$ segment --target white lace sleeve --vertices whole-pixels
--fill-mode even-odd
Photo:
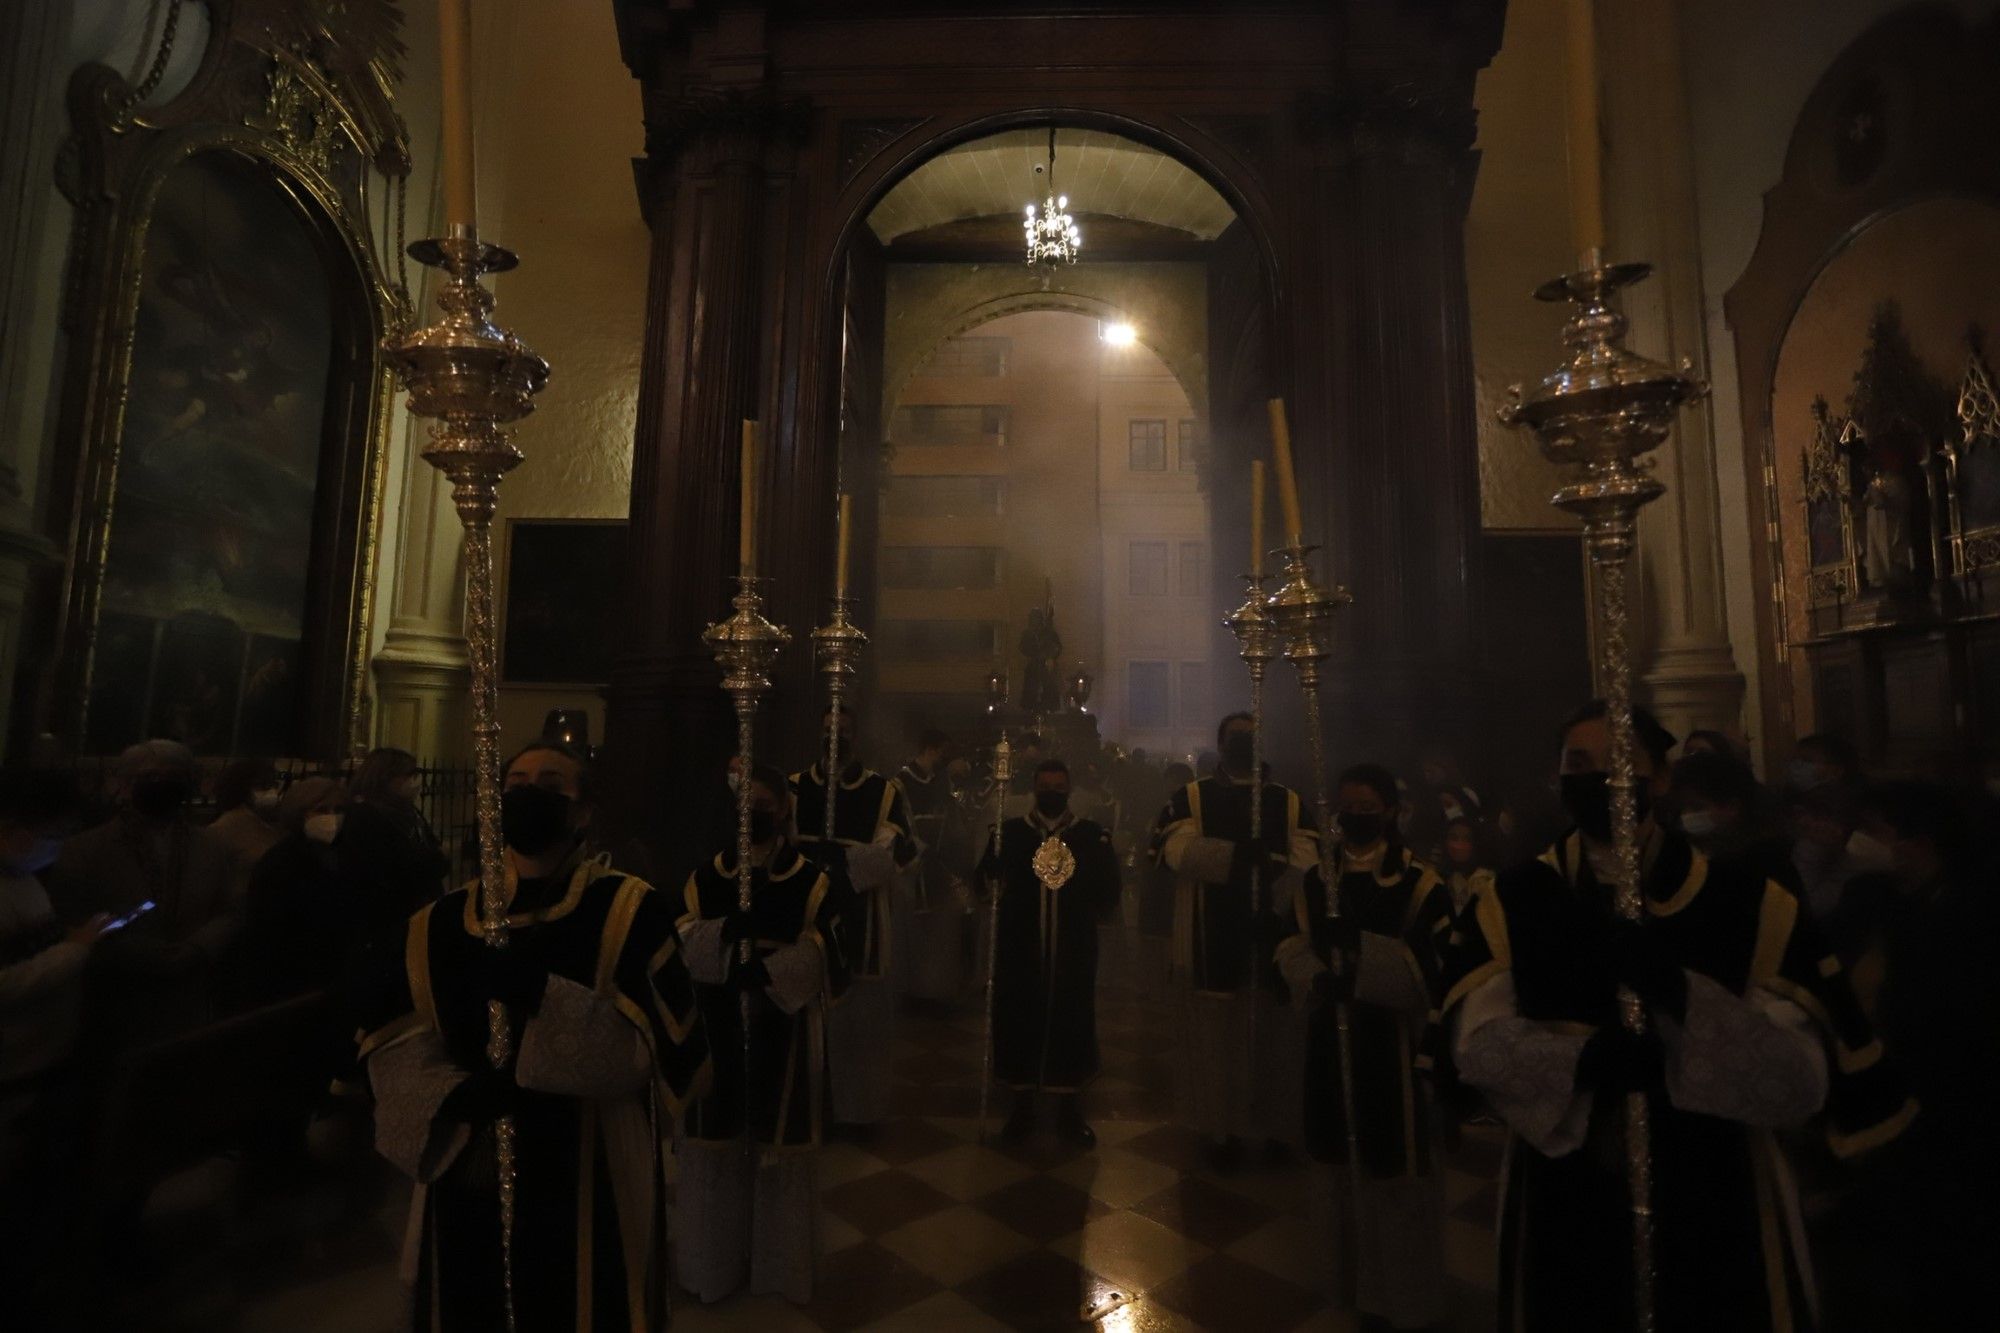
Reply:
[[[1491,1106],[1528,1144],[1547,1157],[1561,1157],[1579,1148],[1587,1133],[1593,1094],[1576,1086],[1576,1065],[1589,1034],[1521,1017],[1511,974],[1502,971],[1466,997],[1459,1013],[1453,1054],[1463,1080],[1483,1093]]]
[[[1200,835],[1191,819],[1182,823],[1169,832],[1163,844],[1162,855],[1169,868],[1190,879],[1207,884],[1223,884],[1230,880],[1235,844],[1227,840]]]
[[[470,1132],[464,1124],[438,1124],[436,1114],[448,1095],[470,1075],[449,1059],[437,1034],[425,1027],[400,1040],[390,1042],[369,1055],[366,1067],[375,1098],[375,1139],[377,1151],[402,1172],[420,1183],[429,1184],[443,1174],[470,1140]]]
[[[651,1053],[639,1029],[618,1010],[612,999],[566,978],[550,976],[538,1011],[524,1026],[515,1072],[517,1084],[526,1089],[576,1098],[607,1099],[643,1088],[651,1070]]]
[[[1758,989],[1741,998],[1709,977],[1690,972],[1685,1021],[1679,1025],[1663,1019],[1659,1027],[1668,1052],[1665,1075],[1670,1100],[1681,1109],[1757,1126],[1775,1128],[1797,1124],[1820,1110],[1829,1089],[1825,1050],[1806,1013],[1790,1001]]]
[[[850,883],[857,893],[883,892],[892,888],[897,870],[891,850],[887,847],[870,844],[848,847],[846,860]]]
[[[721,985],[727,978],[728,961],[722,938],[724,923],[720,918],[684,919],[679,926],[683,955],[691,977],[695,982],[710,985]]]
[[[820,996],[823,982],[823,960],[819,948],[811,943],[802,942],[784,946],[765,956],[763,960],[772,980],[765,991],[782,1013],[795,1014]]]
[[[1291,997],[1294,1009],[1303,1010],[1306,1006],[1315,978],[1328,969],[1313,950],[1304,934],[1294,934],[1280,941],[1275,950],[1274,961]]]
[[[1411,1015],[1420,1019],[1428,1012],[1429,998],[1422,975],[1407,945],[1391,937],[1370,932],[1361,932],[1354,995],[1358,1002]]]

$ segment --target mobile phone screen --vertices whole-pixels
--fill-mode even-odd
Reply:
[[[107,923],[104,928],[104,933],[110,933],[123,929],[157,908],[157,903],[153,900],[148,900],[141,903],[130,912]]]

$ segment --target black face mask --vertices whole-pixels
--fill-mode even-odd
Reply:
[[[750,817],[750,836],[753,845],[766,845],[777,837],[779,830],[778,817],[775,812],[765,809],[752,809]]]
[[[1247,732],[1236,732],[1227,736],[1223,742],[1222,752],[1226,767],[1235,772],[1247,772],[1253,767],[1255,751],[1255,736]]]
[[[1364,813],[1341,811],[1336,818],[1344,841],[1359,847],[1371,846],[1382,839],[1388,826],[1384,815],[1377,813]]]
[[[1612,839],[1611,800],[1607,774],[1603,772],[1561,774],[1560,785],[1562,804],[1585,836],[1601,842]],[[1650,794],[1647,780],[1638,778],[1634,791],[1636,818],[1642,824],[1650,812]]]
[[[190,795],[189,783],[184,778],[168,776],[141,779],[133,784],[130,795],[131,806],[141,814],[151,818],[164,819],[177,815],[185,805]]]
[[[1038,791],[1035,795],[1036,810],[1047,819],[1055,819],[1064,813],[1068,807],[1069,797],[1067,793],[1051,791]]]
[[[526,856],[540,856],[570,837],[571,799],[560,792],[533,783],[508,787],[502,795],[501,809],[503,838],[508,847]]]

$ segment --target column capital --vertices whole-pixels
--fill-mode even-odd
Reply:
[[[1476,134],[1476,114],[1467,89],[1459,90],[1430,80],[1412,80],[1361,88],[1310,92],[1301,97],[1297,110],[1297,123],[1302,139],[1339,143],[1357,156],[1391,155],[1413,162],[1426,161],[1455,168],[1470,158]]]
[[[711,165],[760,163],[765,149],[773,145],[796,147],[805,141],[815,109],[809,97],[780,97],[768,84],[742,87],[704,86],[646,90],[643,101],[646,157],[670,168],[692,155]]]

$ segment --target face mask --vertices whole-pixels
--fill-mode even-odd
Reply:
[[[1067,809],[1069,798],[1067,793],[1051,791],[1038,791],[1035,795],[1036,810],[1046,818],[1053,819],[1059,817]]]
[[[778,816],[773,811],[762,809],[753,809],[751,813],[750,826],[750,835],[753,845],[764,845],[773,841],[779,835]]]
[[[281,791],[276,788],[265,788],[253,791],[250,796],[249,804],[256,813],[268,815],[276,811],[281,801]]]
[[[1602,772],[1562,774],[1560,780],[1562,805],[1585,836],[1601,842],[1612,838],[1610,796],[1607,773]],[[1638,779],[1634,791],[1636,818],[1642,824],[1651,812],[1648,780]]]
[[[4,868],[10,874],[23,877],[35,875],[51,866],[58,858],[61,846],[60,840],[52,837],[41,837],[36,840],[29,850],[18,858],[5,863]]]
[[[1381,813],[1367,813],[1342,811],[1335,817],[1344,841],[1358,847],[1372,846],[1383,838],[1386,823],[1385,818]]]
[[[508,847],[526,856],[540,856],[570,836],[571,800],[562,793],[530,782],[506,788],[501,804],[503,838]]]
[[[179,777],[155,777],[140,780],[133,785],[130,799],[133,808],[143,815],[157,819],[168,818],[178,813],[186,803],[190,794],[188,781]]]
[[[1255,737],[1247,732],[1235,732],[1225,738],[1222,752],[1226,764],[1232,771],[1247,772],[1254,764]]]
[[[306,837],[321,844],[329,844],[335,840],[342,823],[342,815],[334,812],[322,812],[308,815],[303,824],[303,831]]]
[[[1826,780],[1825,769],[1819,764],[1810,760],[1793,759],[1788,766],[1788,776],[1790,784],[1795,790],[1809,791],[1823,784]]]
[[[1679,821],[1682,833],[1695,842],[1701,842],[1711,838],[1719,831],[1720,822],[1712,811],[1687,811],[1682,814]]]
[[[726,776],[726,782],[729,789],[733,794],[741,790],[742,784],[742,774],[737,771],[730,771]]]

